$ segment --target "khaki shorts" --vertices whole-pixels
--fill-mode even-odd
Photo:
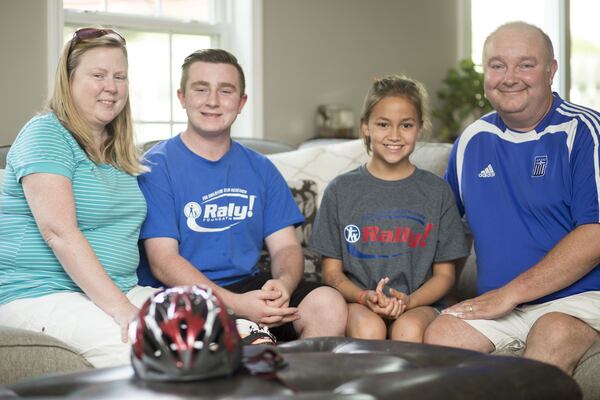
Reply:
[[[590,291],[540,304],[519,306],[505,317],[494,320],[462,320],[469,324],[489,339],[494,345],[497,351],[518,351],[524,348],[529,331],[538,318],[550,312],[560,312],[578,318],[596,330],[600,332],[600,291]]]
[[[112,317],[97,306],[91,299],[81,292],[61,292],[34,298],[18,299],[0,306],[0,325],[24,329],[45,334],[61,340],[73,348],[97,368],[127,364],[130,364],[131,342],[123,343],[121,339],[121,331],[119,326]],[[136,286],[126,294],[131,303],[140,308],[147,299],[159,289],[148,287]]]

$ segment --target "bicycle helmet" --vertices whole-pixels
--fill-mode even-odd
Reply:
[[[169,380],[178,381],[197,380],[232,374],[239,368],[241,360],[241,341],[233,318],[222,301],[206,286],[182,286],[162,290],[156,293],[142,306],[139,316],[130,326],[130,336],[132,344],[131,358],[133,367],[137,376],[143,379],[165,381]]]

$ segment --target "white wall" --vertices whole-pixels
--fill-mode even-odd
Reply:
[[[263,0],[264,74],[264,115],[265,137],[295,145],[315,135],[314,122],[316,106],[323,103],[341,103],[351,106],[358,118],[366,90],[374,77],[401,72],[423,82],[428,89],[433,101],[448,68],[455,66],[457,57],[457,0]]]
[[[10,144],[26,121],[43,107],[47,96],[47,82],[46,23],[46,0],[1,0],[0,5],[0,119],[1,124],[0,133],[0,145]]]

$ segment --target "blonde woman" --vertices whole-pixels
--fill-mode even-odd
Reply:
[[[21,130],[9,152],[0,202],[0,324],[44,333],[62,340],[78,351],[96,367],[129,363],[128,324],[138,315],[138,308],[155,290],[137,286],[136,268],[139,258],[137,244],[140,227],[145,217],[146,204],[135,179],[142,170],[134,144],[133,129],[128,93],[128,64],[125,38],[111,29],[84,28],[75,32],[63,50],[57,70],[54,88],[47,111],[32,118]]]

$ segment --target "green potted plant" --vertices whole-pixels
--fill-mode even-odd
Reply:
[[[432,114],[440,123],[437,136],[441,141],[449,142],[453,142],[467,125],[493,109],[484,95],[483,84],[483,74],[476,69],[475,65],[471,59],[464,59],[459,62],[459,69],[453,68],[449,70],[446,77],[443,82],[443,87],[436,93],[439,100],[439,106],[433,110]]]

